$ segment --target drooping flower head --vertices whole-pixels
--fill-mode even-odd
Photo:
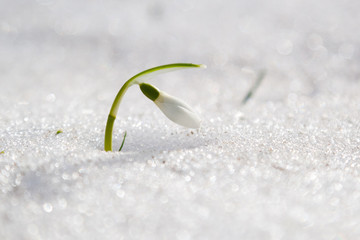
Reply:
[[[194,110],[183,101],[164,92],[159,90],[155,87],[147,83],[139,84],[141,90],[144,94],[146,96],[154,102],[165,115],[172,121],[182,126],[190,128],[200,128],[200,119]]]
[[[155,67],[148,69],[137,74],[126,81],[117,94],[111,107],[107,122],[105,129],[104,150],[107,151],[112,151],[112,136],[114,123],[119,107],[121,101],[128,88],[134,85],[139,85],[142,92],[150,99],[154,101],[154,102],[167,117],[174,122],[180,125],[191,128],[198,128],[200,125],[200,120],[195,111],[182,101],[159,90],[151,85],[143,82],[148,79],[156,75],[177,70],[191,68],[206,68],[206,66],[202,64],[182,63],[175,63]],[[119,150],[121,151],[126,135],[126,131],[123,140]]]

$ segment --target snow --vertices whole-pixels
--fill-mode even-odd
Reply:
[[[213,0],[186,1],[105,1],[1,0],[0,8],[0,239],[311,239],[360,239],[360,59],[359,44],[360,2],[355,0],[341,1],[280,0],[276,1]],[[114,130],[114,146],[118,150],[125,130],[128,134],[122,152],[103,152],[104,130],[108,113],[117,92],[125,81],[142,70],[173,62],[190,62],[207,65],[208,69],[193,69],[165,74],[149,81],[158,88],[184,100],[203,116],[200,130],[185,129],[171,122],[135,86],[129,89],[120,107]],[[268,72],[258,90],[245,106],[240,103],[262,68]]]

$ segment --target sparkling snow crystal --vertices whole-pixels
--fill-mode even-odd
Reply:
[[[2,0],[0,4],[0,239],[155,239],[232,239],[334,239],[360,239],[360,48],[360,1],[308,0],[247,1],[243,0],[127,1],[106,1]],[[186,70],[156,77],[156,86],[190,104],[202,117],[202,127],[196,130],[183,128],[172,123],[136,88],[130,89],[121,104],[114,128],[114,150],[119,148],[125,129],[128,135],[122,152],[105,152],[103,148],[106,119],[115,94],[128,78],[143,70],[160,65],[179,62],[203,63],[209,67],[204,71]],[[245,105],[241,102],[263,68],[267,74],[258,89]]]

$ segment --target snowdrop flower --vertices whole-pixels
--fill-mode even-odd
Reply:
[[[121,88],[116,96],[109,113],[105,131],[104,147],[105,151],[112,151],[112,137],[113,127],[121,100],[129,87],[138,83],[142,92],[155,103],[166,116],[171,120],[180,125],[191,128],[198,128],[200,125],[200,120],[195,111],[182,101],[165,93],[165,92],[160,91],[151,85],[143,82],[148,79],[156,75],[177,70],[189,68],[206,68],[206,66],[201,64],[200,65],[188,63],[177,63],[173,64],[164,65],[149,69],[139,73],[128,80]],[[126,135],[126,131],[123,140],[119,152],[122,149]]]
[[[159,90],[155,87],[149,84],[145,83],[141,83],[140,86],[141,91],[158,106],[161,111],[172,121],[182,126],[190,128],[200,128],[200,117],[196,114],[194,110],[181,100],[174,97],[164,92]]]

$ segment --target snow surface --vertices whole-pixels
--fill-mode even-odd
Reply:
[[[0,0],[0,239],[317,239],[360,239],[360,34],[360,1],[312,0],[262,0],[108,1]],[[201,114],[203,120],[200,130],[189,130],[173,124],[135,87],[130,88],[121,104],[114,132],[114,146],[118,149],[125,129],[128,135],[122,152],[103,152],[103,141],[106,118],[116,93],[127,79],[144,69],[173,62],[205,63],[209,68],[169,73],[149,81],[159,88],[184,100]],[[267,69],[266,79],[246,105],[240,103],[261,69]]]

